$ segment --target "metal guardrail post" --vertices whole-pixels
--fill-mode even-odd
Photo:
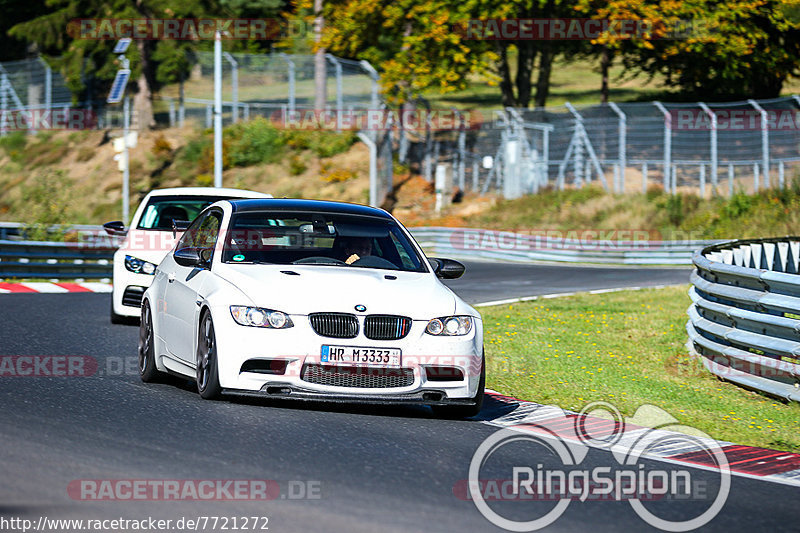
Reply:
[[[624,112],[620,109],[616,103],[610,102],[609,107],[618,115],[619,121],[618,127],[619,131],[618,163],[620,168],[619,177],[619,183],[615,183],[615,188],[616,192],[624,192],[625,188],[625,174],[627,165],[626,154],[626,144],[627,118]]]
[[[661,102],[656,101],[652,103],[662,112],[664,119],[664,134],[663,165],[664,169],[663,174],[663,187],[665,192],[674,194],[675,192],[672,186],[671,171],[672,167],[671,156],[671,147],[672,117],[668,110],[663,105]]]
[[[232,55],[228,52],[223,52],[223,55],[230,64],[232,69],[232,123],[238,123],[238,110],[239,106],[238,91],[238,63]]]
[[[698,104],[701,109],[708,115],[711,120],[710,147],[711,167],[711,179],[713,192],[716,193],[717,181],[718,151],[718,123],[716,114],[703,102],[699,102]]]
[[[767,188],[770,186],[769,165],[769,141],[768,114],[754,99],[749,99],[748,103],[756,109],[761,114],[761,131],[762,153],[762,167],[764,180],[764,184]]]

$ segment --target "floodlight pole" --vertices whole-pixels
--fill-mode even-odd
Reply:
[[[122,155],[124,168],[123,169],[123,223],[128,225],[129,217],[129,155],[128,140],[130,124],[130,96],[124,96],[123,113],[124,113],[123,124],[123,151]]]
[[[125,94],[126,90],[123,88],[123,151],[122,155],[123,161],[123,176],[122,199],[123,204],[122,208],[123,218],[123,224],[128,224],[129,220],[129,209],[130,205],[129,190],[129,183],[130,179],[129,168],[129,155],[128,138],[130,126],[130,98]],[[120,58],[123,69],[129,69],[129,60],[122,54]]]
[[[222,187],[222,62],[221,32],[217,30],[215,35],[214,56],[214,161],[214,187]]]

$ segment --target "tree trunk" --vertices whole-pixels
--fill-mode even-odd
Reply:
[[[326,52],[325,48],[318,48],[315,54],[314,68],[315,90],[315,109],[320,110],[324,109],[327,101],[326,86],[327,82],[326,75]],[[323,0],[314,0],[314,40],[317,45],[321,42],[324,25],[323,8]]]
[[[518,58],[516,81],[517,89],[517,105],[520,107],[528,107],[531,99],[532,85],[531,80],[536,52],[533,47],[531,40],[523,43],[517,43],[517,47],[519,51]]]
[[[609,69],[613,61],[613,53],[608,47],[604,45],[601,52],[601,79],[602,77],[601,86],[601,103],[607,104],[609,100]]]
[[[548,98],[553,59],[554,55],[549,42],[545,42],[539,55],[539,69],[536,87],[535,103],[536,107],[544,107]]]
[[[511,81],[510,72],[507,55],[507,43],[498,43],[498,49],[497,51],[500,58],[499,63],[499,73],[501,78],[500,85],[503,107],[516,107],[517,103],[514,93],[514,89]]]

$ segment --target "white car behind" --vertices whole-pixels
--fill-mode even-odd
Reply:
[[[123,323],[139,317],[142,295],[152,282],[156,267],[173,246],[184,229],[207,206],[221,199],[236,198],[271,198],[271,195],[253,191],[227,188],[195,187],[183,187],[152,190],[142,201],[134,213],[129,230],[120,220],[104,224],[105,231],[113,236],[126,236],[113,258],[113,288],[110,315],[112,324]]]

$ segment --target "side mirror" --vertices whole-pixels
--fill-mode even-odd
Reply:
[[[465,265],[457,261],[443,258],[431,258],[434,268],[434,272],[439,279],[456,279],[462,276],[466,270]]]
[[[111,221],[102,225],[107,234],[111,236],[123,236],[127,235],[127,230],[126,230],[122,221]]]
[[[200,248],[202,249],[188,247],[176,250],[173,255],[174,259],[179,265],[189,267],[204,267],[211,261],[213,250],[209,248]]]
[[[176,220],[172,219],[172,231],[173,237],[177,237],[177,232],[184,232],[190,225],[192,221]]]

